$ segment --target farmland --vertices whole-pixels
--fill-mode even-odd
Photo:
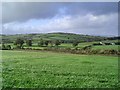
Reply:
[[[96,50],[97,49],[110,50],[118,50],[119,45],[111,45],[107,46],[96,46],[92,48]]]
[[[94,43],[99,43],[100,41],[107,42],[118,42],[118,39],[115,39],[113,36],[112,40],[108,40],[111,38],[109,37],[96,36],[84,35],[80,34],[68,33],[48,33],[46,34],[24,34],[8,35],[0,35],[2,38],[0,41],[2,43],[13,45],[17,38],[21,38],[25,40],[25,41],[29,39],[33,40],[32,41],[32,46],[34,47],[38,47],[38,43],[40,40],[41,39],[45,40],[43,41],[49,40],[47,41],[52,41],[59,40],[61,43],[61,45],[59,46],[64,47],[71,48],[72,46],[72,42],[77,41],[79,42],[78,48],[79,46],[80,48],[88,45],[92,45]],[[24,43],[25,48],[26,47],[26,43]]]
[[[44,34],[23,34],[9,35],[1,35],[2,37],[2,41],[5,41],[3,42],[8,43],[12,42],[16,40],[16,38],[21,38],[26,39],[31,38],[33,41],[33,43],[37,43],[40,39],[41,38],[45,40],[60,40],[64,42],[70,42],[77,39],[81,41],[81,42],[84,41],[93,41],[106,40],[107,38],[106,37],[96,36],[84,35],[80,34],[66,33],[48,33]]]
[[[116,88],[120,86],[118,83],[118,56],[120,53],[119,48],[118,50],[119,45],[118,38],[116,40],[115,38],[95,36],[83,35],[67,33],[49,33],[47,34],[31,34],[9,35],[2,35],[2,40],[0,46],[2,50],[2,63],[3,67],[2,70],[3,84],[3,88],[8,88],[6,87],[13,88]],[[31,42],[31,45],[28,45],[27,42],[30,38]],[[77,41],[78,42],[76,46],[72,45]],[[45,45],[45,41],[49,41],[47,45]],[[43,43],[40,47],[39,43],[41,42]],[[57,40],[59,43],[55,44]],[[22,44],[18,43],[21,42]],[[17,47],[20,46],[21,44],[21,47]],[[17,42],[17,44],[14,43]]]
[[[119,86],[118,83],[118,57],[112,56],[89,55],[81,55],[73,54],[61,53],[57,53],[42,51],[27,51],[23,50],[19,51],[13,50],[4,50],[6,51],[2,51],[3,65],[3,87],[20,88],[54,88],[52,87],[56,88],[60,87],[65,88],[116,88]]]
[[[24,90],[44,90],[48,89],[55,90],[72,90],[70,89],[77,90],[96,90],[101,89],[120,90],[120,83],[119,79],[120,73],[119,63],[120,51],[119,47],[120,43],[120,37],[118,29],[119,29],[118,15],[120,8],[120,3],[116,2],[109,2],[109,0],[104,2],[90,2],[88,1],[82,2],[71,0],[54,1],[50,1],[52,2],[42,0],[39,2],[34,0],[28,1],[30,0],[24,0],[17,2],[11,2],[2,0],[1,5],[2,11],[0,29],[1,30],[0,35],[0,60],[1,58],[0,69],[0,82],[1,80],[0,86],[2,90],[17,89]]]

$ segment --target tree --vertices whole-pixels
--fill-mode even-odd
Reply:
[[[11,45],[7,45],[6,48],[7,50],[11,50]]]
[[[2,50],[6,50],[6,47],[4,43],[2,43]]]
[[[49,43],[49,41],[46,41],[44,43],[47,47]]]
[[[26,45],[28,46],[32,46],[32,40],[30,39],[28,40],[26,40]]]
[[[51,46],[52,47],[53,47],[53,43],[54,44],[52,40],[50,41],[49,42]]]
[[[57,46],[61,44],[59,40],[56,40],[55,42],[55,46]]]
[[[44,43],[43,39],[40,39],[40,43],[39,41],[38,46],[40,46],[40,47],[44,45]]]
[[[24,40],[20,38],[17,38],[17,39],[14,44],[15,46],[16,44],[17,48],[21,48],[19,49],[23,48]]]
[[[10,50],[11,48],[11,46],[9,45],[6,46],[3,42],[2,44],[2,48],[0,49],[5,50]]]
[[[78,46],[79,42],[77,41],[73,41],[73,45],[74,47]]]

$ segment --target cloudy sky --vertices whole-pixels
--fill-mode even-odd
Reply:
[[[12,2],[7,2],[2,4],[2,33],[5,34],[18,34],[37,33],[41,33],[60,32],[64,32],[82,34],[96,35],[109,36],[117,36],[118,34],[118,3],[116,2],[91,2],[66,2],[62,3],[62,2],[37,2]]]

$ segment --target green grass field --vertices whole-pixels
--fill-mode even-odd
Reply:
[[[3,36],[0,35],[1,38],[2,36],[2,40],[6,43],[8,43],[9,41],[9,43],[14,41],[18,38],[24,38],[24,40],[27,38],[32,38],[32,39],[34,43],[38,43],[38,42],[41,38],[45,40],[62,40],[67,41],[76,40],[76,39],[81,41],[85,41],[89,40],[92,41],[90,40],[94,41],[98,40],[96,41],[107,39],[107,37],[94,36],[88,35],[77,34],[71,33],[47,33],[45,34],[23,34],[9,35],[1,35]]]
[[[92,50],[118,50],[119,45],[100,45],[96,46],[94,46],[93,45]],[[25,42],[24,44],[24,48],[28,48],[37,49],[43,49],[47,47],[39,47],[37,43],[33,43],[32,46],[26,46]],[[91,45],[94,43],[100,43],[98,42],[82,42],[84,43],[79,43],[79,45],[77,47],[81,49],[82,48],[86,46]],[[73,47],[72,43],[67,43],[69,44],[63,43],[57,47],[62,48],[76,48],[74,47]],[[11,45],[13,49],[14,48],[17,46],[13,45],[13,43],[10,43],[5,45]],[[51,47],[50,43],[48,46],[49,47]],[[113,40],[114,42],[116,41],[114,40]],[[0,45],[1,47],[1,43]],[[110,41],[109,40],[109,42],[110,42]],[[112,41],[111,40],[111,42],[112,42]]]
[[[55,88],[59,87],[66,88],[92,88],[111,88],[118,87],[118,57],[112,56],[89,55],[79,55],[73,54],[59,53],[34,51],[4,51],[2,52],[3,64],[3,87],[22,88]]]
[[[99,49],[106,50],[118,50],[119,45],[103,45],[99,46],[95,46],[91,49],[97,50]]]

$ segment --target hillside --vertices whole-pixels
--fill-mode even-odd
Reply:
[[[38,42],[41,38],[45,40],[59,40],[63,42],[64,43],[70,43],[74,40],[76,40],[80,42],[84,42],[95,41],[99,41],[109,39],[106,37],[96,36],[84,35],[80,34],[66,33],[48,33],[44,34],[23,34],[9,35],[2,35],[2,41],[5,43],[12,43],[14,41],[18,38],[23,38],[24,40],[27,39],[32,39],[34,43],[35,42]]]

